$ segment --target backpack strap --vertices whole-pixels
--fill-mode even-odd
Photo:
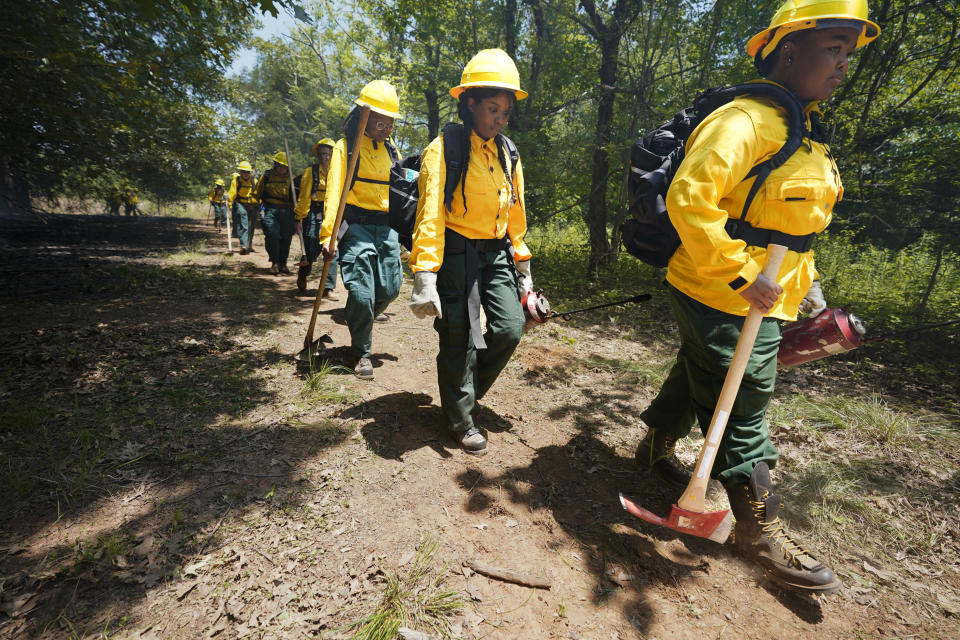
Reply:
[[[767,83],[747,83],[720,90],[718,94],[732,93],[734,97],[741,95],[750,95],[768,98],[786,110],[787,114],[788,133],[786,141],[776,154],[752,168],[744,179],[756,176],[747,195],[739,219],[729,219],[725,227],[731,238],[741,239],[751,246],[766,246],[772,242],[785,245],[790,251],[805,252],[809,250],[817,234],[794,235],[774,230],[754,227],[746,219],[747,213],[760,188],[771,172],[784,164],[801,146],[806,130],[803,108],[794,94],[776,85]]]
[[[446,176],[444,188],[444,204],[447,210],[451,210],[454,191],[464,176],[466,168],[462,160],[463,152],[462,135],[464,126],[460,123],[447,123],[442,129],[444,157],[446,168]]]
[[[312,189],[310,194],[310,198],[312,201],[313,195],[317,192],[319,185],[319,173],[320,167],[319,162],[315,164],[311,165],[312,177]]]
[[[463,153],[463,123],[447,123],[442,130],[444,157],[446,168],[446,178],[444,188],[444,204],[447,210],[451,210],[454,191],[463,179],[464,181],[467,168],[462,161]],[[520,157],[518,149],[513,141],[501,133],[494,138],[499,149],[505,149],[511,160],[511,166],[515,167]],[[506,169],[503,165],[504,173],[506,173]],[[502,165],[505,159],[501,158]]]
[[[390,186],[389,180],[381,180],[359,177],[359,169],[360,163],[358,158],[355,167],[354,175],[350,187],[351,190],[356,181]],[[399,154],[395,146],[388,140],[383,143],[388,152],[392,165],[397,163],[400,161]],[[376,147],[376,141],[373,141],[374,147]]]

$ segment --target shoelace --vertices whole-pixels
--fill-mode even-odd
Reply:
[[[802,556],[813,559],[811,555],[796,541],[786,532],[778,517],[772,521],[766,522],[765,503],[749,500],[758,522],[761,526],[764,534],[771,538],[774,543],[778,545],[782,554],[788,558],[789,563],[801,569],[803,564],[797,559]],[[765,490],[760,500],[764,500],[771,494]]]

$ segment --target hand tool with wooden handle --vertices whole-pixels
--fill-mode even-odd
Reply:
[[[706,512],[705,498],[710,475],[727,423],[765,313],[756,306],[751,306],[742,327],[707,434],[691,479],[678,503],[671,506],[670,515],[665,518],[659,517],[620,494],[621,505],[632,514],[648,522],[722,543],[729,535],[732,525],[732,517],[729,510]],[[775,282],[781,264],[787,250],[785,246],[772,244],[767,246],[767,260],[762,274]]]

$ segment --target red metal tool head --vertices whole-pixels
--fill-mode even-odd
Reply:
[[[729,510],[699,513],[679,508],[676,504],[672,505],[670,513],[666,519],[656,515],[633,502],[620,493],[619,497],[622,507],[635,516],[652,524],[666,527],[682,533],[690,534],[720,543],[725,542],[729,536],[732,526],[732,516]]]

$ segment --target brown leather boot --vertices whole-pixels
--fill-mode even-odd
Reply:
[[[635,458],[639,466],[649,473],[654,473],[674,487],[681,489],[685,488],[690,480],[690,474],[683,470],[675,454],[676,439],[672,435],[650,428],[646,436],[637,447]]]
[[[757,561],[772,580],[780,586],[797,592],[825,594],[837,591],[842,584],[832,570],[821,563],[787,532],[779,518],[779,514],[782,504],[782,496],[771,493],[768,465],[763,461],[755,466],[749,483],[726,489],[735,519],[735,543],[744,555]]]

